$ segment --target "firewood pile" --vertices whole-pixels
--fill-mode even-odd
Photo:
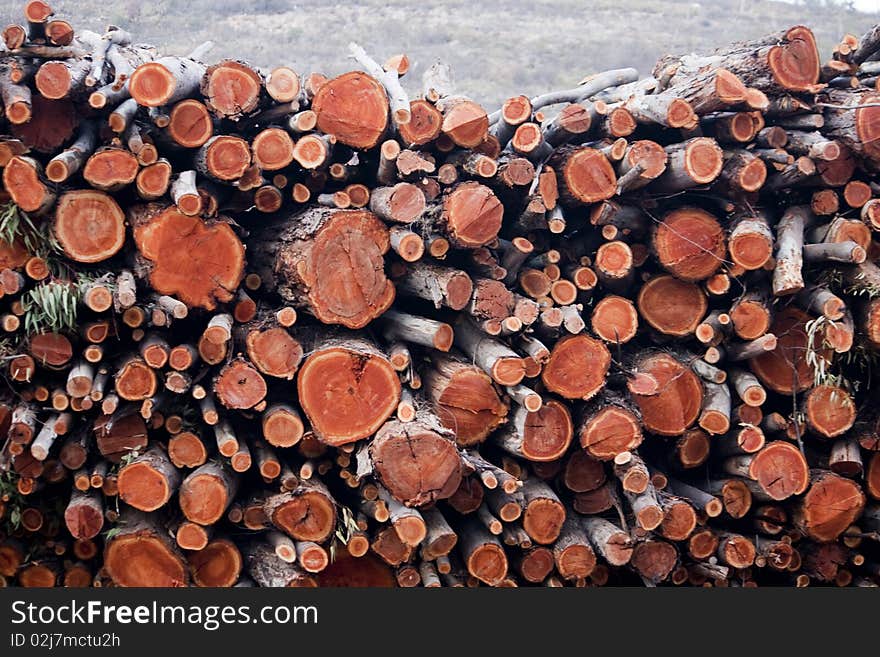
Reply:
[[[880,26],[860,38],[847,35],[823,64],[810,29],[802,26],[709,53],[664,57],[647,78],[624,68],[591,75],[568,90],[510,98],[495,112],[456,92],[450,70],[435,63],[417,83],[403,54],[380,63],[352,43],[353,71],[331,78],[282,66],[263,72],[240,60],[211,61],[207,43],[184,57],[166,56],[116,26],[102,34],[76,30],[41,0],[29,1],[22,22],[3,29],[0,245],[0,353],[5,384],[0,395],[0,584],[28,586],[326,586],[877,585],[880,578],[880,413],[872,369],[880,352],[880,47]]]

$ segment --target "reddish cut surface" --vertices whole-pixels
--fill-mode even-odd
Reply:
[[[176,143],[187,148],[197,148],[203,145],[213,134],[213,125],[208,109],[199,101],[192,99],[186,99],[174,105],[170,115],[170,122],[167,130]]]
[[[228,224],[220,222],[207,224],[201,218],[185,216],[172,207],[158,213],[148,220],[135,223],[134,238],[141,255],[151,262],[150,284],[160,294],[174,295],[189,306],[213,310],[218,302],[230,302],[243,276],[244,262],[244,247]]]
[[[489,123],[486,111],[477,103],[468,100],[464,100],[454,104],[450,109],[446,110],[443,116],[442,129],[445,134],[450,137],[454,144],[463,148],[475,148],[485,141],[488,135]]]
[[[708,304],[705,294],[697,285],[666,275],[653,278],[642,286],[639,292],[637,303],[643,317],[652,327],[664,334],[680,337],[693,333],[705,315]]]
[[[445,197],[443,202],[447,225],[451,237],[462,246],[472,248],[482,246],[491,242],[496,238],[500,229],[504,212],[504,208],[500,201],[489,188],[474,182],[469,182],[457,186],[453,192]]]
[[[593,416],[582,426],[579,437],[581,446],[592,456],[600,460],[610,460],[619,454],[636,448],[642,441],[643,437],[640,423],[637,417],[625,408],[614,406],[606,406]]]
[[[489,433],[502,423],[507,416],[508,408],[499,396],[489,376],[474,367],[456,373],[437,401],[435,410],[443,425],[456,433],[456,442],[462,446],[471,446],[485,440]]]
[[[810,91],[819,80],[820,70],[820,59],[812,31],[802,26],[797,26],[788,31],[785,42],[772,48],[767,57],[774,79],[780,86],[793,91]]]
[[[365,73],[355,71],[346,73],[323,84],[314,96],[311,109],[317,114],[317,127],[319,131],[334,136],[342,143],[355,148],[362,149],[371,148],[377,144],[387,128],[389,109],[386,92],[378,82]]]
[[[256,369],[247,362],[240,360],[236,360],[225,367],[215,382],[214,388],[219,401],[228,408],[243,409],[249,409],[256,405],[265,397],[267,390],[266,382]]]
[[[186,574],[183,562],[162,540],[147,532],[137,532],[130,535],[119,536],[109,541],[105,551],[104,564],[115,584],[126,587],[177,587],[186,585]]]
[[[242,557],[234,543],[225,539],[219,539],[211,542],[201,550],[190,553],[188,559],[193,581],[198,587],[229,587],[237,583],[242,567]]]
[[[749,475],[758,482],[762,489],[775,500],[784,500],[791,496],[803,493],[809,484],[809,474],[807,464],[799,449],[793,444],[782,441],[775,441],[768,444],[753,458],[749,468]]]
[[[248,333],[246,340],[248,355],[261,372],[267,375],[292,380],[303,357],[303,349],[299,342],[292,337],[285,329],[276,327],[261,331],[252,331]]]
[[[670,355],[660,353],[653,355],[639,363],[639,371],[647,373],[656,379],[660,391],[657,395],[646,396],[634,394],[633,399],[640,408],[644,425],[649,431],[661,435],[681,435],[698,417],[702,404],[703,392],[701,383],[694,373]]]
[[[294,154],[294,145],[293,141],[287,132],[279,128],[269,128],[259,133],[254,139],[252,143],[255,164],[265,170],[274,171],[282,169],[292,163]]]
[[[229,502],[226,484],[219,476],[211,473],[202,473],[188,477],[180,487],[179,502],[181,510],[187,519],[195,523],[207,526],[215,523],[220,520]]]
[[[829,385],[819,385],[810,390],[806,397],[806,415],[807,421],[811,428],[822,436],[829,438],[838,436],[846,432],[854,424],[856,416],[856,407],[852,398],[844,389]]]
[[[143,463],[133,463],[122,468],[118,477],[119,494],[122,500],[133,507],[143,511],[153,511],[165,505],[172,493],[164,476],[148,464]]]
[[[682,280],[697,281],[707,278],[717,271],[726,256],[726,246],[724,230],[714,216],[700,209],[687,207],[676,209],[665,216],[654,235],[654,246],[660,263],[669,271]]]
[[[11,244],[0,238],[0,269],[17,269],[25,264],[31,256],[20,239],[16,238]]]
[[[52,153],[61,147],[71,137],[79,119],[70,99],[54,100],[47,99],[35,93],[32,100],[32,116],[28,122],[11,126],[12,135],[21,140],[29,147],[42,153]]]
[[[31,354],[38,363],[52,367],[59,367],[69,362],[73,354],[73,348],[69,339],[64,335],[57,333],[41,333],[33,336],[30,340],[29,350]]]
[[[286,277],[291,280],[301,279],[307,289],[311,306],[317,318],[324,323],[340,324],[353,329],[361,328],[390,307],[395,297],[395,286],[386,278],[384,267],[384,254],[391,248],[387,227],[369,211],[341,211],[333,214],[310,242],[307,264],[303,266],[300,250],[281,251],[278,269],[289,272]]]
[[[43,207],[48,191],[46,187],[41,181],[37,171],[28,161],[19,157],[15,157],[5,166],[2,177],[4,190],[8,190],[9,194],[16,205],[25,212],[34,212],[39,210]]]
[[[442,116],[432,103],[421,99],[411,101],[410,106],[411,118],[409,123],[398,127],[401,136],[406,143],[413,146],[426,144],[436,138],[441,129],[442,121]]]
[[[320,587],[344,587],[348,588],[363,587],[372,587],[391,588],[397,586],[393,571],[377,557],[369,553],[357,558],[350,556],[345,548],[336,551],[336,557],[325,570],[320,573],[319,578]]]
[[[542,372],[542,380],[548,389],[568,399],[590,399],[604,386],[611,359],[610,353],[604,343],[584,334],[563,337],[556,343]]]
[[[790,394],[794,391],[801,392],[811,387],[814,379],[812,366],[806,361],[806,355],[809,344],[809,339],[805,325],[813,318],[800,310],[790,306],[777,313],[769,331],[777,336],[777,347],[772,351],[766,352],[750,360],[751,368],[764,385],[781,394]],[[821,358],[827,356],[827,350],[816,348]]]
[[[461,461],[454,442],[420,426],[416,423],[402,423],[394,422],[379,431],[370,448],[370,452],[374,467],[385,486],[394,496],[408,506],[421,506],[435,500],[448,498],[456,491],[461,481]]]
[[[571,154],[567,159],[562,173],[568,191],[574,198],[583,203],[592,203],[610,198],[616,193],[616,175],[613,168],[608,160],[602,152],[585,146]]]
[[[824,473],[815,479],[803,499],[802,522],[803,529],[808,536],[818,541],[834,541],[861,515],[865,505],[865,496],[858,484],[846,478],[830,473]]]
[[[90,539],[95,537],[100,531],[103,526],[104,519],[100,509],[86,503],[66,508],[64,515],[65,525],[72,536],[81,539]]]
[[[110,148],[101,150],[90,156],[83,170],[83,175],[85,179],[95,185],[99,185],[103,188],[115,188],[121,185],[127,185],[134,181],[139,170],[139,164],[134,154],[120,148]]]
[[[591,314],[591,323],[594,333],[604,340],[613,343],[627,343],[635,336],[638,329],[638,314],[634,305],[630,300],[620,296],[608,295],[596,304]]]
[[[336,529],[336,513],[333,504],[324,494],[314,491],[307,491],[293,497],[276,508],[271,519],[275,525],[297,540],[306,541],[312,541],[318,543],[325,541]]]
[[[398,376],[386,359],[361,353],[344,347],[335,347],[314,352],[304,361],[298,376],[297,385],[300,404],[311,422],[313,428],[323,441],[333,445],[347,444],[374,433],[396,408],[400,398],[401,388]]]
[[[102,192],[91,190],[77,190],[65,193],[59,200],[56,210],[54,232],[66,255],[77,262],[92,263],[106,260],[120,251],[125,242],[125,215],[116,201],[110,196]]]
[[[566,406],[558,401],[551,400],[544,403],[538,411],[527,413],[523,434],[522,453],[529,461],[546,462],[552,461],[562,456],[567,450],[573,436],[573,426],[570,414]]]
[[[221,63],[210,68],[203,83],[203,88],[211,106],[217,115],[236,117],[252,112],[257,106],[260,96],[262,85],[261,76],[244,64],[234,61],[226,60]]]

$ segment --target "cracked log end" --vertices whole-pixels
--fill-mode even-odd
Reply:
[[[542,372],[542,380],[548,389],[568,399],[590,399],[604,387],[611,359],[610,352],[602,342],[584,334],[563,337],[554,346],[549,359]]]
[[[695,422],[701,410],[703,395],[702,386],[697,376],[688,368],[670,355],[661,353],[649,356],[638,363],[638,371],[650,374],[658,383],[660,392],[655,395],[647,396],[634,394],[633,398],[641,411],[643,424],[649,431],[661,435],[680,435]]]
[[[814,378],[813,367],[807,362],[806,353],[810,338],[806,331],[806,325],[812,318],[807,314],[793,307],[789,307],[776,314],[770,330],[777,338],[777,344],[775,349],[750,359],[751,368],[764,385],[779,393],[789,395],[794,391],[803,392],[812,386]],[[819,348],[820,357],[824,357],[825,350]]]
[[[658,582],[667,578],[677,562],[678,556],[676,548],[671,544],[665,541],[653,540],[639,542],[634,548],[630,562],[632,566],[642,577],[653,582]]]
[[[629,410],[620,406],[609,405],[584,420],[580,430],[579,435],[580,446],[591,456],[602,461],[612,460],[619,454],[633,450],[641,444],[643,438],[641,424],[636,416]]]
[[[44,211],[50,207],[54,196],[52,192],[42,180],[40,173],[41,169],[40,165],[30,158],[17,156],[12,158],[3,170],[3,186],[17,206],[23,211],[37,213]]]
[[[752,460],[749,466],[749,476],[756,481],[771,498],[778,501],[786,499],[793,495],[799,495],[805,491],[810,481],[808,465],[805,458],[795,445],[781,441],[773,441],[765,446]]]
[[[489,376],[475,367],[463,366],[449,377],[442,389],[434,391],[435,411],[444,426],[455,432],[457,444],[464,447],[475,445],[481,442],[497,427],[504,422],[509,408],[499,396]]]
[[[587,204],[611,198],[616,192],[617,179],[613,168],[604,154],[600,151],[585,146],[574,151],[565,159],[561,172],[565,192],[576,201]]]
[[[218,399],[225,407],[235,409],[251,409],[263,400],[267,392],[267,386],[265,380],[257,370],[249,363],[242,359],[237,359],[224,366],[214,383],[214,390]]]
[[[358,149],[368,149],[374,147],[385,133],[387,127],[389,111],[387,96],[383,87],[369,75],[355,70],[325,82],[316,93],[312,103],[312,110],[317,114],[317,129],[323,133],[335,136],[339,142]]]
[[[424,145],[433,141],[440,134],[443,118],[441,114],[431,102],[420,99],[411,101],[410,106],[411,117],[409,122],[398,126],[398,130],[401,137],[407,145],[412,146]]]
[[[591,314],[591,323],[593,330],[599,337],[608,342],[625,344],[634,338],[638,329],[638,314],[634,305],[629,299],[614,295],[608,295],[596,304]]]
[[[662,266],[678,278],[687,281],[698,281],[709,277],[720,267],[726,255],[726,247],[725,232],[715,217],[701,209],[690,207],[677,209],[667,214],[657,229],[654,236],[654,249]]]
[[[814,478],[809,490],[804,497],[796,521],[799,528],[809,537],[817,541],[835,541],[861,514],[865,505],[865,496],[857,483],[830,472],[821,472]]]
[[[185,481],[181,484],[179,492],[179,505],[185,517],[190,521],[203,526],[209,526],[219,521],[232,500],[235,491],[230,487],[230,480],[221,468],[213,464],[203,466],[188,476]]]
[[[527,413],[525,420],[521,448],[522,454],[527,460],[537,462],[547,462],[563,457],[571,442],[573,434],[573,424],[569,411],[565,405],[555,400],[551,400],[544,403],[539,410]]]
[[[385,276],[383,255],[390,249],[389,235],[386,226],[368,211],[338,211],[323,225],[308,244],[306,254],[295,248],[281,252],[276,268],[289,280],[300,280],[307,291],[307,301],[311,310],[319,320],[325,323],[340,324],[353,329],[361,328],[390,307],[395,297],[395,287]]]
[[[213,125],[210,114],[206,106],[197,100],[193,99],[186,99],[175,104],[169,116],[169,124],[166,129],[166,133],[179,145],[188,148],[199,148],[213,136]]]
[[[454,442],[433,430],[429,425],[417,421],[406,423],[392,421],[385,424],[377,433],[370,445],[370,454],[373,465],[382,483],[395,498],[408,506],[421,506],[439,499],[449,498],[457,489],[461,481],[461,462],[457,448]]]
[[[249,358],[260,371],[266,375],[289,380],[293,379],[303,357],[303,349],[299,342],[295,339],[283,328],[276,327],[263,330],[253,330],[247,333],[246,345]]]
[[[474,182],[467,182],[456,187],[454,191],[444,197],[443,211],[447,229],[451,238],[464,248],[477,248],[495,240],[501,227],[504,209],[500,201],[489,188]]]
[[[295,539],[301,541],[309,541],[320,543],[328,539],[336,528],[336,512],[333,500],[321,490],[299,490],[292,493],[283,493],[267,500],[267,514],[274,525]]]
[[[116,201],[110,196],[102,192],[89,190],[78,190],[65,193],[59,200],[55,215],[54,232],[66,255],[76,262],[87,263],[101,262],[117,254],[125,243],[125,215]]]
[[[804,403],[806,419],[809,427],[817,433],[827,438],[832,438],[843,434],[853,426],[856,416],[856,406],[849,394],[843,389],[835,386],[827,385],[821,385],[813,388],[806,394]]]
[[[189,306],[213,310],[218,302],[228,302],[234,297],[230,291],[237,288],[242,279],[244,271],[244,246],[227,223],[219,222],[207,223],[197,217],[186,216],[173,207],[166,208],[160,205],[134,207],[130,214],[136,244],[141,255],[152,264],[149,273],[150,285],[159,293],[175,296]]]
[[[815,86],[819,80],[821,63],[813,34],[809,27],[797,26],[789,30],[785,36],[785,42],[773,47],[768,54],[768,63],[777,83],[784,88],[794,91],[815,91]]]
[[[335,446],[344,445],[374,433],[389,416],[396,410],[401,391],[399,378],[387,359],[379,355],[341,346],[332,346],[316,350],[310,354],[301,367],[297,382],[299,400],[315,431],[325,443]]]
[[[207,68],[200,87],[211,111],[219,117],[237,119],[254,111],[257,107],[263,85],[262,76],[248,65],[234,60],[225,60]]]

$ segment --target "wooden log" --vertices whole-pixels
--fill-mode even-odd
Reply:
[[[129,220],[132,224],[135,242],[145,265],[144,277],[148,277],[154,290],[162,294],[174,295],[189,306],[213,310],[218,302],[230,301],[233,297],[229,290],[235,290],[243,277],[244,259],[244,248],[227,223],[220,221],[206,222],[196,217],[189,217],[172,208],[157,204],[133,207],[129,212]],[[181,244],[181,235],[199,246],[187,248]]]
[[[462,361],[445,356],[437,355],[432,358],[433,366],[424,373],[424,390],[434,406],[434,410],[443,425],[455,432],[456,442],[461,446],[469,446],[482,442],[493,430],[504,422],[508,412],[508,405],[502,400],[490,377],[478,368]]]
[[[372,77],[361,72],[350,72],[328,81],[319,88],[312,102],[312,109],[317,115],[317,128],[323,133],[332,135],[342,143],[357,149],[368,149],[374,147],[381,139],[387,128],[389,109],[388,99],[382,86]]]
[[[662,435],[680,435],[697,420],[702,404],[703,390],[698,378],[692,371],[671,355],[662,353],[654,353],[637,360],[638,371],[648,374],[655,379],[660,392],[652,395],[633,394],[633,400],[639,407],[643,424],[649,431]]]
[[[278,290],[284,299],[309,310],[325,323],[338,323],[351,328],[360,328],[387,309],[394,298],[394,286],[385,278],[382,263],[390,244],[387,230],[372,213],[361,211],[337,211],[317,208],[295,217],[280,227],[275,227],[257,240],[267,240],[258,246],[261,266],[266,268],[265,281],[276,280]],[[358,258],[343,256],[353,245],[357,244]],[[351,294],[354,289],[361,290],[361,294]],[[330,276],[328,267],[334,271]]]
[[[836,540],[862,513],[865,503],[865,495],[857,484],[848,479],[827,471],[813,471],[810,476],[811,481],[810,486],[797,509],[794,519],[796,527],[811,539],[822,542]]]
[[[667,335],[683,336],[693,333],[704,316],[708,305],[706,297],[702,290],[696,285],[668,275],[661,275],[650,279],[639,291],[637,303],[640,314],[653,328]]]
[[[563,337],[556,343],[542,372],[542,381],[548,389],[568,399],[579,399],[588,400],[596,395],[605,384],[605,376],[610,365],[610,353],[604,343],[584,334]],[[583,367],[589,362],[589,367]]]
[[[231,587],[238,581],[243,565],[243,559],[237,546],[228,539],[218,538],[210,541],[203,549],[188,554],[188,563],[193,583],[197,586],[204,587]]]
[[[554,400],[549,400],[536,411],[530,411],[523,406],[519,406],[505,428],[496,435],[495,442],[507,452],[530,461],[547,462],[557,460],[568,450],[573,434],[573,425],[569,411],[563,404]]]
[[[206,99],[206,106],[216,116],[236,121],[257,109],[263,87],[263,77],[258,71],[244,62],[226,59],[206,68],[200,84],[201,95]]]
[[[299,487],[293,491],[279,493],[267,499],[264,506],[264,511],[272,524],[296,540],[322,543],[330,537],[335,529],[336,521],[336,512],[334,499],[323,485],[316,480],[301,483]]]
[[[107,540],[104,552],[104,568],[117,586],[152,587],[166,587],[185,586],[188,580],[188,576],[184,561],[173,542],[164,529],[159,527],[155,517],[136,511],[127,511],[123,514],[117,533]]]
[[[193,59],[177,57],[163,57],[153,61],[142,64],[135,69],[128,81],[129,91],[138,104],[149,107],[157,107],[173,104],[192,96],[198,91],[205,69],[203,65]]]
[[[147,512],[154,511],[166,505],[170,498],[176,491],[181,481],[181,474],[161,448],[154,447],[126,464],[119,472],[118,481],[119,497],[133,508]]]
[[[450,497],[458,487],[462,476],[461,462],[454,440],[454,434],[441,426],[437,417],[420,411],[412,422],[390,421],[381,427],[369,447],[369,458],[373,469],[379,479],[395,499],[409,506],[423,506],[436,500]]]
[[[375,432],[397,407],[401,390],[399,379],[387,358],[365,339],[352,337],[317,340],[300,369],[297,384],[300,403],[314,430],[324,442],[337,446],[352,442]]]

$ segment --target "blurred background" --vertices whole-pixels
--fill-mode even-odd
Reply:
[[[103,30],[109,23],[128,29],[139,42],[156,43],[169,54],[183,54],[206,39],[216,43],[208,59],[235,57],[264,68],[287,63],[301,72],[318,71],[331,75],[350,69],[346,44],[354,39],[380,62],[392,54],[405,51],[414,67],[403,83],[413,91],[420,88],[420,73],[438,58],[452,65],[458,90],[490,106],[513,94],[529,94],[575,85],[584,75],[604,69],[633,65],[647,75],[661,54],[706,51],[731,41],[749,39],[796,24],[806,24],[816,32],[823,61],[845,32],[859,35],[880,20],[880,0],[699,0],[502,0],[360,0],[344,3],[314,0],[48,0],[58,14],[79,29]],[[0,0],[0,19],[4,23],[21,21],[22,0]]]

